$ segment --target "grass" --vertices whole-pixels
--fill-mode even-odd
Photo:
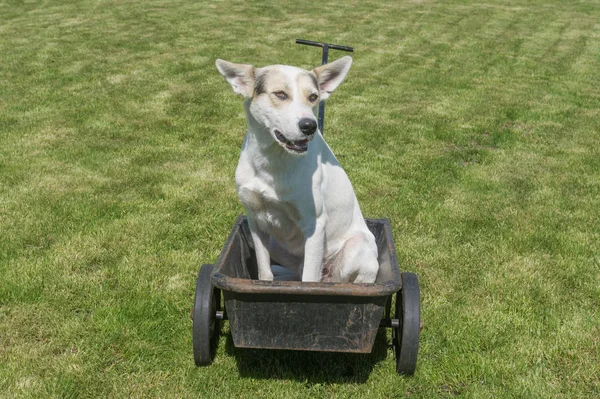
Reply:
[[[330,1],[308,6],[299,2],[186,2],[174,1],[117,1],[41,2],[0,1],[0,379],[0,397],[349,397],[588,398],[600,396],[600,203],[600,26],[598,1]],[[395,376],[389,333],[381,335],[372,356],[235,350],[226,325],[214,366],[198,369],[192,363],[190,314],[198,265],[215,261],[241,207],[236,196],[233,177],[245,126],[240,102],[214,68],[215,58],[266,65],[279,62],[311,68],[321,60],[318,49],[293,44],[296,37],[355,46],[354,64],[348,79],[330,99],[326,119],[326,138],[351,177],[365,216],[391,218],[401,268],[419,274],[424,324],[416,376]]]

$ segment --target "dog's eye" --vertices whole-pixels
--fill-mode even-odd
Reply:
[[[310,102],[314,102],[318,99],[318,95],[313,93],[309,96],[309,100]]]
[[[276,91],[278,92],[274,92],[275,96],[276,96],[281,100],[285,100],[289,97],[288,96],[284,91]]]

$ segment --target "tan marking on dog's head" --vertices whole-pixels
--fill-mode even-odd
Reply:
[[[318,83],[316,75],[307,71],[306,73],[298,73],[296,80],[302,94],[302,101],[311,106],[312,108],[318,104],[319,94]]]
[[[262,95],[268,95],[274,106],[279,106],[283,105],[287,102],[298,100],[312,107],[318,104],[319,93],[317,76],[312,72],[301,70],[296,74],[293,81],[288,72],[287,74],[282,71],[276,66],[262,68],[257,70],[256,75],[253,97],[256,98]]]
[[[285,74],[279,70],[276,66],[272,67],[266,67],[258,70],[254,91],[254,98],[263,95],[268,96],[274,106],[280,106],[293,99],[293,90],[287,82]]]

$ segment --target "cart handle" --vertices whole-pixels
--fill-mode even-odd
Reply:
[[[312,41],[301,39],[296,39],[296,44],[301,44],[313,46],[320,47],[324,48],[327,47],[331,49],[342,50],[342,51],[353,52],[354,50],[352,47],[334,44],[328,43],[324,43]]]
[[[318,42],[301,39],[296,39],[296,44],[310,45],[311,46],[320,47],[323,49],[322,56],[322,66],[328,62],[328,57],[329,49],[333,49],[350,52],[355,51],[352,47],[335,44]],[[325,104],[322,100],[319,105],[318,124],[319,131],[323,134],[324,126],[324,122]]]

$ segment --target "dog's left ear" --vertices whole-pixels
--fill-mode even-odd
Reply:
[[[326,100],[335,89],[342,83],[350,68],[352,63],[352,58],[349,56],[345,56],[330,63],[317,67],[312,71],[317,77],[317,81],[319,86],[320,96],[320,100]]]
[[[255,70],[254,66],[245,64],[237,64],[218,59],[216,61],[216,66],[218,70],[226,79],[232,87],[235,93],[240,94],[247,98],[252,97],[254,89],[255,75]]]

